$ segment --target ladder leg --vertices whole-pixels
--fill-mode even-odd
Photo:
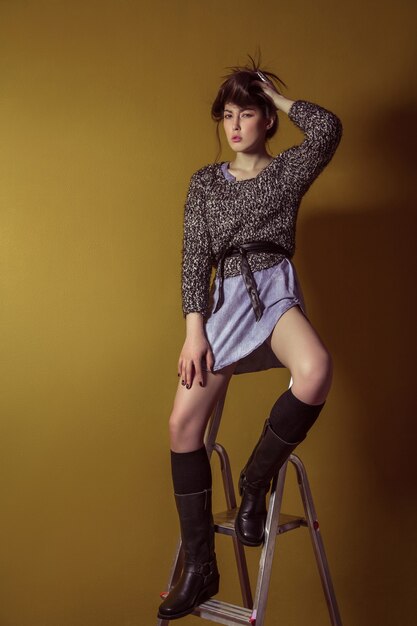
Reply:
[[[207,451],[208,457],[211,458],[212,452],[214,448],[220,424],[224,406],[226,396],[227,388],[219,399],[214,409],[205,433],[205,444]]]
[[[243,606],[251,609],[253,605],[252,593],[251,588],[246,558],[244,547],[234,534],[232,538],[242,596]],[[221,470],[226,500],[227,510],[237,509],[236,500],[229,457],[224,447],[220,444],[216,443],[214,449],[217,453],[220,459],[221,465]]]
[[[295,468],[299,487],[312,543],[315,556],[327,604],[332,626],[342,626],[342,624],[329,567],[314,505],[311,491],[304,465],[298,456],[292,454],[289,459]]]
[[[219,399],[214,410],[206,432],[205,443],[209,459],[214,449],[218,453],[221,464],[221,470],[227,506],[228,509],[236,509],[237,506],[229,458],[224,447],[216,443],[217,436],[224,407],[227,389]],[[243,606],[248,608],[252,608],[253,602],[248,570],[244,548],[237,538],[233,536],[233,543],[239,578],[242,596]]]
[[[259,626],[263,626],[265,616],[268,593],[271,575],[275,544],[277,537],[279,518],[285,481],[287,461],[281,468],[278,474],[273,480],[265,529],[265,541],[261,553],[258,577],[253,611],[250,623]]]

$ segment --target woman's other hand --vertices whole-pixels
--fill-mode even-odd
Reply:
[[[178,366],[178,373],[182,384],[190,389],[194,381],[202,387],[205,383],[202,366],[204,361],[208,371],[212,371],[214,361],[211,349],[204,332],[203,319],[201,313],[189,313],[186,318],[187,334],[179,359]]]

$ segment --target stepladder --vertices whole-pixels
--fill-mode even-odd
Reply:
[[[226,503],[226,510],[214,514],[214,525],[216,533],[230,536],[232,540],[242,600],[242,605],[237,605],[214,597],[195,608],[193,615],[227,626],[243,625],[264,626],[266,617],[268,593],[271,581],[272,568],[277,538],[281,535],[290,531],[302,528],[308,529],[329,615],[329,623],[333,626],[342,626],[342,623],[319,524],[305,467],[299,456],[292,454],[273,479],[269,499],[264,542],[261,550],[255,592],[252,591],[244,546],[239,542],[234,529],[235,518],[238,511],[229,457],[227,451],[217,440],[225,399],[225,393],[215,407],[206,431],[205,444],[209,458],[214,451],[219,458]],[[304,512],[302,516],[281,513],[281,507],[288,466],[294,467]],[[181,573],[183,559],[180,540],[177,546],[166,590],[160,597],[165,597],[175,585]],[[157,619],[157,626],[169,626],[171,620]]]

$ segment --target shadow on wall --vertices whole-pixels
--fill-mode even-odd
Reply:
[[[354,214],[339,211],[334,216],[328,215],[319,220],[314,218],[304,220],[302,238],[303,259],[315,259],[306,272],[309,276],[307,281],[315,290],[316,307],[324,302],[326,309],[317,316],[326,322],[326,336],[334,356],[344,368],[343,375],[349,379],[364,408],[366,419],[357,424],[352,414],[352,428],[358,428],[358,445],[362,441],[364,454],[372,455],[384,485],[384,498],[388,489],[398,492],[398,481],[401,477],[403,488],[407,487],[406,480],[416,478],[406,474],[416,457],[413,436],[417,432],[415,383],[416,335],[415,309],[416,289],[412,275],[415,263],[416,217],[398,207],[386,207]],[[319,257],[316,252],[318,247],[321,251]]]
[[[403,488],[414,487],[414,477],[409,471],[411,462],[415,462],[414,436],[417,432],[415,383],[416,335],[416,240],[417,230],[415,174],[417,169],[415,147],[410,138],[417,135],[417,107],[391,111],[379,116],[373,126],[369,124],[369,140],[363,139],[370,157],[378,163],[378,175],[369,181],[371,185],[383,188],[387,199],[386,204],[368,205],[353,212],[347,207],[317,218],[311,210],[300,227],[298,244],[303,253],[299,262],[302,267],[308,258],[312,261],[303,273],[308,274],[307,282],[314,287],[316,304],[325,303],[326,311],[319,311],[321,319],[326,320],[326,335],[337,352],[333,354],[342,364],[346,376],[351,379],[368,418],[359,424],[351,423],[360,429],[364,451],[373,458],[384,486],[384,495],[389,488],[398,495],[398,481],[400,477]]]
[[[417,112],[415,108],[401,111],[388,111],[369,126],[369,138],[363,137],[361,142],[371,162],[369,183],[375,190],[375,198],[385,197],[386,201],[373,204],[367,200],[363,207],[355,207],[353,211],[342,205],[333,213],[315,213],[313,209],[300,220],[297,243],[300,253],[296,263],[303,275],[302,282],[314,290],[315,317],[323,321],[327,343],[337,363],[338,378],[342,380],[357,410],[346,417],[345,431],[354,445],[357,468],[351,468],[352,480],[359,480],[354,490],[361,496],[346,507],[352,516],[346,523],[346,530],[358,520],[363,525],[358,543],[351,548],[358,551],[356,565],[366,581],[365,570],[374,578],[365,583],[374,586],[379,594],[388,593],[391,598],[411,600],[410,578],[415,547],[417,457],[416,452],[417,418],[416,389],[416,221],[416,193],[413,188],[416,167],[414,146],[410,138],[416,136]],[[364,613],[379,611],[368,606]],[[355,512],[355,508],[362,507],[361,513]],[[367,188],[366,198],[372,196]]]

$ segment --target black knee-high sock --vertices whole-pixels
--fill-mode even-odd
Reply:
[[[174,490],[176,494],[187,494],[200,492],[212,488],[212,481],[211,468],[205,446],[201,448],[194,451],[182,453],[178,453],[171,450],[171,464]]]
[[[324,403],[320,405],[310,405],[303,402],[294,396],[290,388],[283,394],[278,399],[272,408],[269,419],[272,430],[281,438],[288,443],[294,443],[304,439],[308,431],[314,423],[322,410]]]

